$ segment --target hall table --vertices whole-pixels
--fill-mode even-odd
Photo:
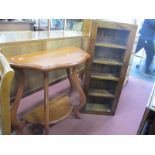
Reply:
[[[22,123],[21,121],[17,119],[17,112],[23,93],[24,89],[25,79],[24,69],[38,70],[39,71],[43,73],[44,89],[44,94],[43,113],[44,117],[43,118],[43,123],[45,127],[45,133],[48,134],[50,122],[50,109],[49,105],[50,101],[48,99],[48,72],[60,69],[66,69],[68,77],[70,82],[71,90],[74,90],[78,92],[80,97],[80,104],[76,106],[73,106],[73,113],[74,111],[76,117],[80,119],[80,109],[84,106],[86,102],[86,98],[83,90],[80,84],[77,74],[77,68],[80,64],[84,63],[88,60],[89,60],[90,56],[88,53],[79,48],[75,47],[69,47],[65,48],[61,48],[59,49],[46,51],[36,52],[29,54],[22,55],[16,56],[12,56],[7,58],[10,63],[10,64],[15,70],[19,71],[19,83],[17,92],[16,97],[13,104],[12,103],[11,114],[12,125],[16,127],[21,128],[22,127]],[[62,97],[60,102],[65,102],[66,97]],[[36,114],[31,113],[30,119],[31,117]],[[68,108],[70,108],[71,109],[72,108],[68,106]],[[40,109],[37,110],[40,112]],[[56,122],[56,120],[53,121]]]

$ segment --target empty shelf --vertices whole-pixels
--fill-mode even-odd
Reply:
[[[110,106],[101,104],[93,103],[87,103],[86,110],[87,113],[104,114],[110,114],[112,112]]]
[[[89,96],[93,96],[102,97],[110,98],[114,98],[114,95],[108,91],[107,90],[99,89],[90,89],[88,93]]]
[[[94,63],[101,64],[112,65],[116,65],[121,66],[124,64],[122,62],[112,59],[108,59],[98,58],[98,57],[94,59],[93,62]]]
[[[115,44],[107,43],[96,43],[96,46],[99,46],[111,48],[124,49],[126,49],[126,46],[123,46]]]
[[[110,73],[95,73],[97,72],[91,74],[91,78],[103,80],[108,80],[119,81],[119,78]]]

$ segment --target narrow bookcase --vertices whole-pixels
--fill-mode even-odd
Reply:
[[[100,21],[94,20],[92,24],[92,28],[91,32],[90,41],[88,52],[90,53],[92,57],[90,61],[86,67],[86,75],[84,87],[87,97],[87,102],[85,110],[87,113],[106,114],[114,114],[118,104],[118,102],[121,92],[125,78],[132,50],[136,34],[137,29],[137,25],[121,23],[108,21]]]

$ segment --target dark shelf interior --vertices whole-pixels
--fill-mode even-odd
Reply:
[[[110,93],[115,94],[116,89],[118,82],[119,81],[113,81],[105,80],[91,79],[91,81],[89,85],[89,88],[92,89],[101,89],[109,91]]]
[[[87,104],[86,109],[89,113],[90,110],[92,112],[101,113],[101,114],[105,112],[111,112],[112,105],[113,101],[113,98],[96,97],[92,96],[88,96],[88,100]]]
[[[123,49],[107,48],[108,47],[97,47],[99,46],[95,47],[95,51],[94,56],[95,58],[110,59],[115,60],[119,62],[123,63],[124,56],[125,50]]]
[[[100,78],[103,77],[103,79],[106,78],[118,81],[120,76],[121,68],[121,66],[106,65],[102,64],[98,64],[94,63],[93,65],[92,63],[92,67],[91,72],[92,72],[91,77],[98,78],[96,77]]]
[[[102,28],[98,28],[97,33],[97,35],[96,42],[103,43],[107,43],[114,44],[122,46],[126,46],[128,41],[129,31],[125,30],[116,29]]]

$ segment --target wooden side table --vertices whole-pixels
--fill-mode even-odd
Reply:
[[[8,59],[12,67],[20,72],[19,77],[19,85],[14,103],[13,103],[11,111],[11,115],[12,125],[16,127],[22,128],[22,124],[21,121],[17,120],[17,112],[24,89],[25,80],[24,69],[28,69],[41,71],[43,73],[44,77],[44,108],[43,112],[44,114],[44,119],[41,120],[43,121],[45,128],[45,133],[48,134],[50,121],[50,113],[49,115],[50,110],[48,98],[48,72],[51,71],[59,69],[66,69],[72,90],[76,90],[79,94],[80,98],[80,103],[78,106],[74,106],[73,109],[77,118],[80,118],[80,109],[84,106],[86,102],[86,98],[83,90],[78,79],[77,72],[77,67],[81,64],[87,61],[90,57],[90,55],[84,51],[79,48],[73,47],[69,47],[67,48],[63,48],[50,51],[45,51],[37,52],[29,54],[10,57]],[[63,96],[59,101],[60,102],[66,99],[67,101],[67,98]],[[27,116],[29,117],[29,119],[36,111],[34,112],[30,113],[31,116]],[[42,110],[38,109],[37,111],[42,111]],[[40,115],[39,116],[41,119]]]

